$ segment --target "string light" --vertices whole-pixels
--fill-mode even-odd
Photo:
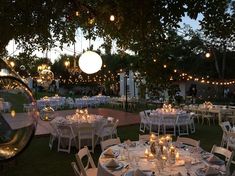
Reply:
[[[115,16],[114,15],[110,15],[110,21],[114,21],[115,20]]]
[[[208,51],[205,55],[206,58],[210,58],[211,56],[211,55]]]

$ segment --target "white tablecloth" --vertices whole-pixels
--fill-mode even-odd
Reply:
[[[156,159],[156,158],[149,160],[145,157],[144,158],[144,153],[145,149],[150,147],[147,145],[137,145],[137,147],[129,147],[128,152],[124,152],[126,149],[123,148],[123,145],[116,145],[111,147],[114,152],[119,153],[119,156],[115,159],[124,166],[121,169],[115,170],[110,169],[106,167],[106,164],[113,158],[106,158],[104,155],[105,150],[101,155],[99,159],[98,166],[98,174],[96,175],[109,176],[122,176],[127,172],[132,172],[138,168],[138,169],[143,170],[149,170],[149,174],[153,171],[158,175],[165,176],[176,175],[180,172],[183,176],[187,176],[187,172],[185,166],[184,167],[184,162],[186,159],[190,159],[192,161],[192,165],[190,169],[190,175],[192,176],[196,176],[196,171],[200,168],[205,168],[208,164],[206,161],[201,158],[201,154],[199,149],[197,153],[196,152],[192,153],[192,147],[176,148],[176,149],[179,153],[180,157],[179,158],[176,162],[177,163],[173,164],[166,163],[163,170],[162,171],[161,169],[159,174],[159,169],[160,159]],[[133,156],[138,156],[140,159],[137,166],[135,162],[133,162],[133,157],[131,163],[127,158],[126,153],[128,153],[132,155]],[[220,166],[223,171],[224,169],[225,165],[221,165],[223,166]],[[129,165],[126,169],[125,166]]]
[[[58,117],[52,120],[51,123],[52,125],[56,125],[56,123],[61,123],[69,125],[72,125],[73,129],[75,135],[77,135],[77,130],[78,132],[80,125],[81,127],[83,123],[91,123],[95,128],[95,134],[98,134],[101,129],[106,122],[107,124],[107,119],[102,116],[98,115],[90,114],[89,117],[90,118],[84,119],[82,117],[78,117],[78,115],[74,114],[72,115],[66,116],[66,118],[62,117]]]

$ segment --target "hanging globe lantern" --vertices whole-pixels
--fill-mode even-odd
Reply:
[[[39,114],[37,110],[35,101],[30,90],[26,84],[22,80],[19,75],[15,72],[0,58],[0,161],[4,161],[12,158],[16,156],[25,149],[27,145],[30,141],[34,134],[36,127]]]
[[[50,70],[46,69],[39,72],[39,77],[38,81],[39,85],[43,86],[44,88],[48,88],[50,84],[51,84],[54,79],[54,73]]]
[[[87,51],[81,55],[79,59],[79,66],[80,68],[84,73],[91,74],[98,72],[101,68],[102,64],[102,60],[100,56],[95,52],[91,51]]]

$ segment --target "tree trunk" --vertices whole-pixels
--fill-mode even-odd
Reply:
[[[223,44],[223,51],[222,64],[222,76],[221,74],[222,78],[223,80],[225,76],[226,60],[226,46],[227,45]]]
[[[212,51],[214,58],[215,62],[215,66],[218,76],[219,79],[223,78],[222,77],[221,72],[219,66],[218,59],[214,50],[213,48]]]

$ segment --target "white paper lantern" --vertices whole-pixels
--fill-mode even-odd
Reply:
[[[96,53],[92,51],[87,51],[81,55],[79,59],[79,66],[82,71],[88,74],[92,74],[98,72],[100,69],[102,65],[102,58]]]

